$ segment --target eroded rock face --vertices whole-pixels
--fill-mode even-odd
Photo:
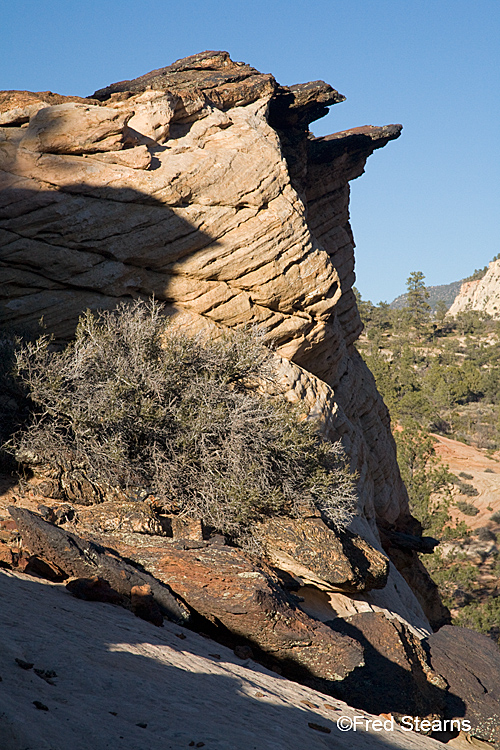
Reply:
[[[137,569],[99,545],[75,535],[45,521],[38,515],[23,508],[9,507],[9,513],[13,518],[26,546],[30,552],[58,567],[65,575],[78,578],[101,577],[109,583],[120,595],[128,597],[134,587],[149,586],[154,595],[157,604],[165,615],[176,622],[184,623],[189,621],[189,612],[183,603],[177,600],[167,585],[161,583],[150,575]]]
[[[375,706],[378,713],[389,712],[397,716],[411,715],[427,717],[431,721],[443,717],[447,692],[447,682],[431,668],[427,655],[419,640],[400,621],[387,619],[382,613],[364,612],[346,619],[333,621],[330,625],[338,631],[350,635],[364,646],[365,664],[363,668],[353,672],[343,684],[338,686],[339,695],[350,704],[367,711]],[[458,700],[457,709],[461,706]]]
[[[496,260],[489,263],[488,269],[483,278],[471,281],[466,281],[462,285],[459,293],[448,311],[449,316],[454,316],[461,312],[468,310],[475,310],[480,312],[484,312],[496,319],[500,318],[500,260]]]
[[[401,125],[366,126],[316,139],[307,126],[344,97],[323,81],[284,87],[244,63],[234,63],[226,52],[204,52],[144,76],[99,90],[88,101],[48,93],[4,92],[0,95],[0,184],[0,262],[4,281],[0,309],[3,323],[29,328],[42,316],[47,329],[62,338],[70,337],[82,309],[113,309],[120,300],[153,294],[165,303],[176,324],[193,331],[256,324],[265,329],[267,341],[275,346],[287,397],[305,402],[320,420],[327,438],[341,439],[359,476],[359,517],[356,530],[379,549],[378,520],[398,530],[415,531],[397,466],[387,410],[378,393],[372,376],[352,345],[362,329],[354,298],[354,243],[349,221],[349,181],[361,175],[368,155],[400,135]],[[389,603],[394,612],[413,609],[420,627],[426,618],[405,581],[391,569]]]

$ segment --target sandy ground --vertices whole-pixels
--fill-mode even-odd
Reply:
[[[340,731],[335,724],[339,716],[368,716],[311,689],[292,683],[249,660],[242,662],[228,649],[199,635],[167,622],[159,629],[112,605],[76,600],[62,586],[8,571],[0,571],[0,678],[0,750],[176,750],[195,746],[213,750],[315,750],[330,748],[354,748],[378,750],[385,748],[443,748],[443,744],[409,731]],[[57,673],[50,683],[35,673],[35,669]],[[23,669],[15,659],[35,665],[32,669]],[[310,727],[310,723],[324,727],[329,733]]]
[[[464,501],[472,503],[480,512],[475,516],[468,516],[461,513],[456,509],[452,509],[452,517],[464,520],[471,529],[475,529],[487,525],[493,512],[500,511],[500,452],[495,454],[491,457],[477,448],[455,441],[439,435],[432,435],[436,439],[435,450],[442,461],[448,465],[451,472],[458,476],[461,471],[471,475],[473,479],[463,479],[468,483],[473,485],[479,492],[478,496],[470,497],[460,496]],[[490,527],[500,532],[500,524],[491,523]]]

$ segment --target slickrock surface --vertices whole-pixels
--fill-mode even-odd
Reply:
[[[176,325],[192,332],[253,324],[261,325],[280,358],[282,382],[290,400],[302,400],[322,422],[326,437],[342,441],[358,476],[359,514],[354,530],[380,549],[377,524],[418,534],[418,526],[409,515],[407,496],[398,471],[388,413],[376,389],[374,379],[352,345],[362,329],[352,290],[354,279],[354,242],[349,220],[349,181],[361,175],[368,155],[400,135],[401,125],[365,126],[315,139],[307,126],[344,97],[321,80],[284,88],[272,76],[231,60],[227,52],[203,52],[136,79],[103,88],[86,100],[47,93],[2,92],[0,98],[0,267],[4,280],[0,301],[0,319],[11,326],[31,327],[43,316],[47,330],[62,338],[70,337],[81,310],[112,308],[121,300],[153,294],[165,303]],[[435,590],[419,590],[420,604],[393,565],[379,603],[420,627],[428,628],[426,614],[435,622],[443,621],[443,611],[435,612]]]
[[[160,630],[114,605],[76,600],[61,585],[44,582],[15,573],[0,571],[0,594],[3,604],[0,610],[0,746],[5,750],[103,750],[122,747],[131,750],[182,750],[189,747],[203,747],[208,750],[323,750],[327,748],[366,749],[439,750],[443,745],[422,735],[406,731],[340,731],[335,724],[339,716],[377,718],[351,708],[312,689],[292,683],[247,659],[238,658],[229,649],[168,622]]]
[[[467,281],[462,284],[460,291],[448,311],[449,315],[454,316],[459,313],[469,309],[484,312],[490,315],[494,318],[500,318],[500,260],[496,260],[489,263],[489,267],[484,277],[480,279],[471,281]]]

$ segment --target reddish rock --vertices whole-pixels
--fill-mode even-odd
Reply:
[[[149,585],[145,584],[141,586],[133,586],[131,590],[131,600],[132,610],[135,615],[157,626],[163,626],[163,617],[159,607],[153,596]]]
[[[69,576],[58,566],[50,561],[35,555],[31,555],[26,560],[26,564],[22,566],[18,564],[18,569],[23,566],[23,571],[25,574],[37,576],[55,582],[62,582]]]
[[[363,663],[363,648],[349,637],[336,633],[323,623],[313,619],[296,607],[292,597],[282,589],[269,569],[253,562],[242,550],[220,545],[210,545],[202,549],[179,549],[167,544],[162,547],[146,546],[145,539],[139,548],[120,542],[115,538],[112,543],[123,555],[138,561],[157,578],[165,582],[194,610],[219,629],[218,637],[226,637],[230,645],[249,645],[257,658],[270,666],[279,665],[284,676],[307,682],[329,692],[354,669]]]
[[[323,521],[321,517],[299,518],[273,517],[258,526],[258,533],[267,552],[272,560],[276,553],[284,553],[294,561],[308,568],[321,578],[340,590],[348,592],[358,592],[384,588],[387,582],[389,567],[389,562],[386,556],[360,537],[346,530],[332,530]],[[276,564],[281,561],[277,557]]]
[[[0,567],[9,568],[13,568],[13,553],[11,548],[4,542],[0,540]]]
[[[172,593],[169,587],[131,565],[124,560],[99,545],[79,537],[44,521],[40,516],[25,509],[10,506],[8,509],[16,524],[26,546],[33,552],[56,565],[68,575],[80,578],[99,576],[107,580],[116,591],[125,596],[130,596],[133,586],[148,584],[160,608],[169,619],[185,624],[189,619],[189,611]]]

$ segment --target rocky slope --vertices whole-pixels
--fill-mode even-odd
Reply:
[[[486,313],[494,318],[500,318],[500,260],[495,260],[490,262],[487,272],[482,278],[471,281],[467,281],[463,283],[459,292],[449,310],[448,314],[453,316],[461,312],[468,310],[474,310]]]
[[[122,300],[153,295],[164,302],[174,327],[216,336],[224,327],[259,326],[275,349],[282,384],[289,400],[303,402],[320,421],[327,439],[341,440],[358,475],[359,512],[348,532],[336,533],[313,510],[299,519],[270,519],[260,530],[268,556],[260,560],[203,529],[200,522],[156,517],[153,508],[130,497],[91,505],[80,474],[36,471],[31,483],[5,487],[0,500],[0,567],[68,582],[75,596],[119,604],[160,626],[165,616],[212,635],[221,643],[242,649],[265,665],[326,694],[350,700],[361,710],[442,718],[469,706],[434,669],[424,639],[448,617],[416,553],[429,547],[411,515],[397,466],[388,413],[370,374],[353,345],[362,328],[353,295],[354,243],[348,215],[349,181],[361,175],[368,155],[400,135],[401,126],[366,126],[320,138],[313,138],[307,126],[344,97],[322,80],[288,87],[221,52],[205,52],[136,79],[111,85],[85,100],[43,92],[1,92],[0,97],[0,262],[4,279],[0,308],[3,325],[27,330],[43,316],[46,329],[62,340],[69,338],[83,309],[112,309]],[[478,717],[475,737],[486,737]]]
[[[61,584],[47,583],[19,574],[1,571],[0,594],[4,603],[0,612],[0,635],[2,642],[0,657],[0,745],[3,750],[89,750],[104,750],[111,747],[159,750],[203,747],[207,750],[267,750],[301,748],[320,750],[327,748],[434,750],[443,746],[422,734],[402,730],[394,723],[392,731],[376,731],[370,722],[382,719],[390,729],[390,717],[364,716],[371,721],[354,731],[340,731],[336,722],[341,717],[360,716],[360,712],[313,689],[289,681],[205,637],[168,622],[161,631],[115,607],[96,602],[84,602],[71,597]]]
[[[359,476],[359,517],[354,529],[379,547],[378,526],[419,534],[418,526],[412,521],[397,467],[388,414],[369,373],[352,345],[361,330],[353,292],[354,244],[348,216],[349,181],[361,175],[368,155],[400,135],[401,125],[361,127],[322,138],[312,138],[307,126],[344,97],[323,81],[282,88],[275,79],[241,63],[234,63],[226,52],[204,52],[138,78],[101,89],[86,101],[45,92],[3,92],[0,98],[0,154],[2,194],[0,213],[1,261],[4,278],[0,314],[5,325],[32,327],[42,315],[46,329],[61,338],[70,336],[82,309],[112,308],[122,299],[153,294],[165,302],[176,324],[192,331],[258,324],[281,358],[282,376],[289,398],[306,402],[314,415],[321,417],[327,437],[341,439]],[[371,603],[395,611],[418,628],[428,628],[422,606],[435,625],[447,619],[413,551],[406,550],[403,568],[420,601],[392,566],[387,587],[370,595]]]

